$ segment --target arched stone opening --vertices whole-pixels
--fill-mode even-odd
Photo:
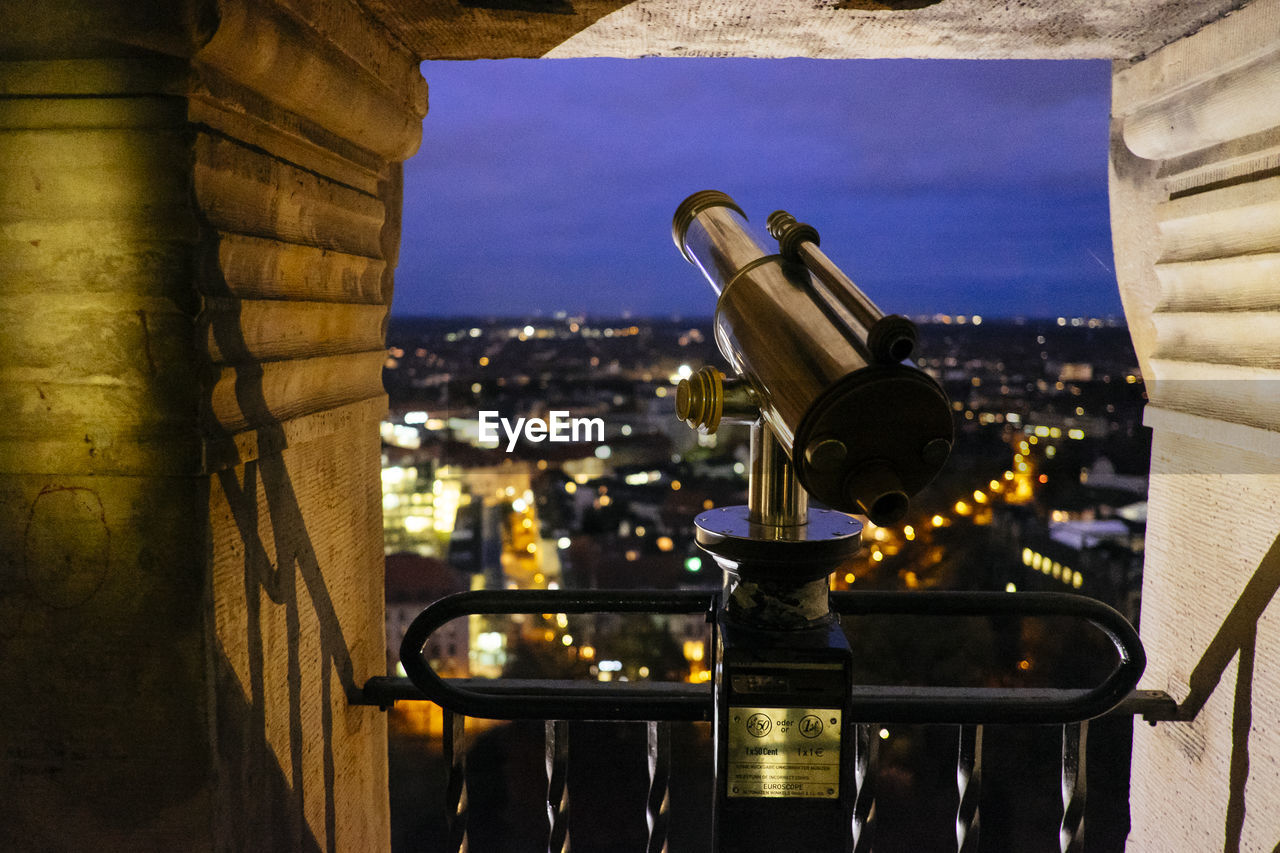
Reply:
[[[377,710],[349,705],[348,693],[383,666],[377,427],[385,402],[378,377],[399,236],[399,163],[416,148],[427,92],[416,66],[422,58],[615,55],[1102,57],[1114,59],[1113,227],[1121,290],[1145,375],[1156,380],[1149,420],[1156,433],[1143,631],[1153,664],[1147,682],[1198,708],[1196,720],[1138,734],[1134,790],[1134,849],[1273,847],[1280,786],[1266,768],[1276,754],[1274,616],[1280,405],[1276,401],[1280,155],[1276,0],[1130,3],[1123,10],[1047,0],[999,10],[979,1],[801,4],[500,0],[457,3],[298,0],[167,3],[65,2],[4,10],[0,123],[4,337],[0,389],[9,411],[0,440],[0,689],[4,753],[0,798],[10,805],[0,840],[17,847],[384,849],[387,845],[385,728]]]

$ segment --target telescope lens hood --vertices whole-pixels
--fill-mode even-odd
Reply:
[[[746,215],[731,197],[723,192],[715,190],[703,190],[695,193],[686,198],[678,207],[673,217],[672,236],[675,244],[688,261],[693,262],[685,245],[685,239],[689,226],[699,212],[710,207],[722,206],[732,209],[745,219]]]

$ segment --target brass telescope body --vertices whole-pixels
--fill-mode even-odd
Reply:
[[[706,191],[689,196],[676,211],[672,236],[685,258],[700,268],[717,295],[714,329],[717,345],[736,373],[748,383],[762,418],[790,458],[802,487],[825,505],[844,512],[861,513],[882,524],[897,521],[907,512],[909,497],[933,479],[948,455],[953,436],[950,405],[935,380],[904,361],[914,344],[914,326],[904,318],[884,315],[817,247],[817,232],[779,211],[769,221],[786,254],[764,248],[769,238],[757,235],[742,211],[725,193]]]

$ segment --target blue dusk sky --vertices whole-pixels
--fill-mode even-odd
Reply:
[[[1106,189],[1110,68],[1105,61],[917,61],[913,60],[579,59],[423,63],[431,98],[420,150],[406,165],[402,244],[392,314],[515,316],[557,312],[644,316],[710,316],[713,291],[670,241],[670,219],[681,199],[703,188],[726,191],[760,226],[769,212],[782,207],[819,229],[824,251],[886,311],[1014,316],[1122,314],[1113,270]]]

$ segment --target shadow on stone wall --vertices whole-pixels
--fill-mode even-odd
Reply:
[[[1276,537],[1189,677],[1190,692],[1179,708],[1179,720],[1192,722],[1215,691],[1232,659],[1238,657],[1232,726],[1232,749],[1229,766],[1230,787],[1224,834],[1224,853],[1239,853],[1246,813],[1246,787],[1250,770],[1249,737],[1252,724],[1253,684],[1258,621],[1280,588],[1280,537]],[[1275,850],[1280,853],[1280,842]]]
[[[241,706],[232,699],[243,694],[228,661],[219,655],[217,756],[221,767],[240,770],[239,779],[225,779],[224,803],[240,805],[245,811],[227,817],[227,826],[247,825],[253,830],[242,850],[259,845],[264,831],[273,841],[269,849],[323,849],[311,835],[305,816],[307,775],[303,763],[303,752],[317,742],[323,751],[324,829],[327,843],[323,848],[334,852],[336,823],[332,704],[334,674],[347,700],[360,696],[350,655],[287,471],[279,454],[244,465],[244,483],[238,483],[233,472],[225,471],[218,475],[244,544],[244,587],[248,627],[246,634],[249,668],[249,701]],[[277,781],[285,781],[267,732],[268,716],[265,677],[268,655],[264,645],[261,591],[272,604],[284,607],[287,630],[288,751],[290,790],[276,791]],[[320,732],[304,731],[303,682],[300,642],[300,606],[311,606],[320,627]],[[274,538],[274,554],[269,554],[259,535],[258,488],[265,492]]]
[[[253,426],[261,456],[238,467],[225,469],[216,474],[239,535],[243,556],[247,685],[219,647],[215,667],[216,710],[215,753],[220,778],[218,795],[220,850],[337,851],[337,816],[333,705],[335,683],[347,701],[360,697],[351,656],[283,451],[289,444],[283,425],[268,407],[263,388],[263,369],[245,342],[237,313],[219,312],[210,327],[220,351],[237,372],[235,389],[238,405]],[[284,656],[287,707],[269,705],[270,672],[281,665],[278,639],[272,648],[261,594],[273,605],[283,609],[286,629]],[[306,660],[306,670],[319,673],[319,708],[305,708],[302,609],[318,624],[319,661]],[[315,802],[317,785],[323,788],[323,827],[310,825],[308,801]],[[236,458],[232,437],[224,433],[211,440],[218,458]],[[318,779],[303,759],[320,750],[324,774]],[[260,518],[260,494],[265,497],[267,519]],[[263,541],[263,529],[271,530],[271,548]],[[221,282],[214,263],[214,274],[204,280]],[[318,731],[311,721],[318,710]]]

